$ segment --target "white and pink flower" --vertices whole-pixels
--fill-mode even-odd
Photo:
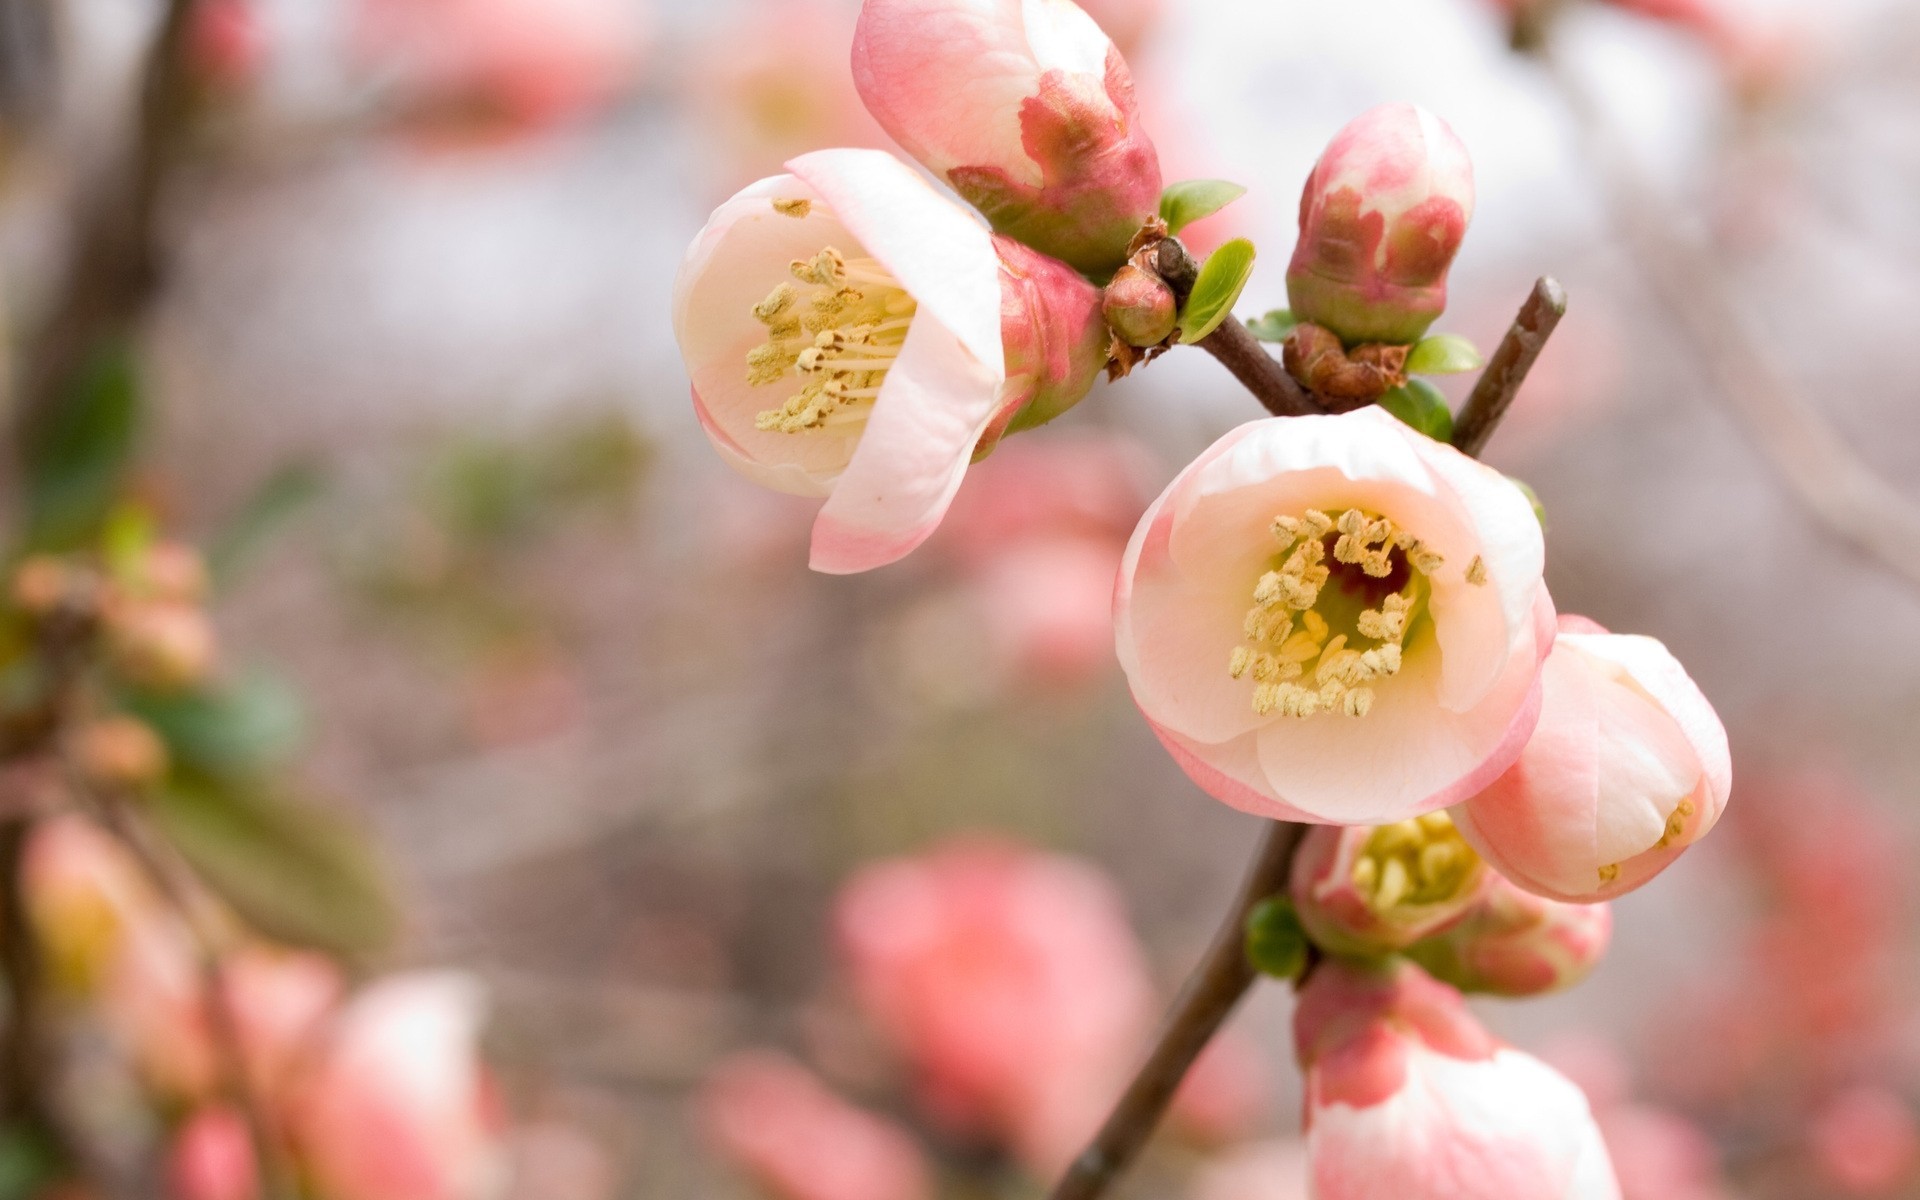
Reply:
[[[1727,735],[1712,707],[1680,664],[1660,643],[1648,637],[1610,634],[1586,618],[1566,617],[1542,675],[1545,697],[1538,727],[1513,767],[1452,813],[1463,834],[1496,869],[1523,888],[1554,899],[1589,902],[1622,894],[1649,881],[1715,825],[1732,788]]]
[[[1081,399],[1106,359],[1106,338],[1098,292],[1063,265],[994,235],[903,163],[881,151],[829,150],[792,160],[791,172],[748,186],[717,210],[682,262],[674,290],[674,326],[692,381],[696,412],[721,456],[748,477],[781,491],[827,497],[814,527],[811,562],[816,570],[847,574],[898,560],[925,539],[940,521],[969,463],[1009,431],[1049,419]]]
[[[1617,1200],[1621,1192],[1586,1098],[1575,1085],[1540,1061],[1494,1040],[1468,1013],[1459,994],[1403,960],[1373,965],[1332,958],[1319,963],[1303,989],[1295,1015],[1295,1046],[1307,1073],[1307,1132],[1312,1194],[1319,1200]]]
[[[1176,478],[1145,514],[1127,551],[1115,598],[1118,653],[1140,708],[1179,763],[1200,786],[1233,807],[1271,818],[1347,824],[1388,824],[1461,802],[1486,788],[1517,759],[1538,716],[1540,667],[1553,639],[1553,607],[1541,579],[1545,544],[1528,499],[1501,474],[1371,408],[1340,415],[1260,420],[1226,434]]]
[[[1106,274],[1122,262],[1130,239],[1156,213],[1162,184],[1157,155],[1139,120],[1131,78],[1122,55],[1096,23],[1069,0],[866,0],[854,41],[852,65],[856,86],[871,113],[904,149],[983,212],[998,231],[1091,273]]]
[[[1337,953],[1372,955],[1402,950],[1459,922],[1486,892],[1491,878],[1479,858],[1461,838],[1444,811],[1382,826],[1317,826],[1307,832],[1294,858],[1289,889],[1302,925],[1321,949]]]

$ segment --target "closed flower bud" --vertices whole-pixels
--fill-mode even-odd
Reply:
[[[1177,302],[1170,287],[1157,275],[1129,263],[1119,269],[1105,289],[1103,309],[1106,322],[1120,339],[1131,346],[1143,348],[1158,345],[1173,332],[1177,319]]]
[[[1091,274],[1106,274],[1122,263],[1132,236],[1156,213],[1162,184],[1157,154],[1139,121],[1130,74],[1120,53],[1095,22],[1068,0],[866,0],[855,36],[852,65],[856,85],[869,110],[897,143],[987,216],[996,230]]]
[[[114,666],[131,683],[158,691],[175,691],[203,682],[213,667],[215,652],[213,629],[205,611],[195,606],[176,602],[133,602],[116,605],[107,622],[109,652]]]
[[[1372,955],[1401,950],[1459,920],[1483,893],[1488,876],[1477,854],[1462,840],[1444,811],[1383,826],[1316,826],[1308,831],[1295,860],[1291,888],[1300,921],[1321,948],[1339,954]]]
[[[1571,904],[1536,896],[1489,872],[1491,882],[1478,903],[1453,927],[1411,948],[1410,955],[1436,977],[1463,990],[1514,997],[1531,996],[1561,990],[1583,980],[1598,963],[1609,943],[1613,919],[1607,904]]]
[[[139,788],[155,782],[165,773],[168,763],[166,747],[150,727],[132,717],[112,716],[93,722],[78,732],[76,752],[80,768],[88,780],[97,786],[112,788]]]
[[[1498,872],[1529,891],[1558,900],[1589,902],[1620,895],[1652,879],[1717,822],[1731,790],[1731,767],[1726,733],[1709,702],[1666,648],[1651,638],[1611,634],[1583,617],[1561,617],[1558,637],[1542,672],[1543,696],[1539,722],[1516,764],[1453,812],[1462,833]]]
[[[1456,992],[1402,959],[1372,967],[1335,958],[1320,963],[1302,992],[1294,1020],[1296,1049],[1307,1073],[1306,1120],[1311,1194],[1319,1200],[1620,1200],[1620,1189],[1586,1098],[1574,1084],[1535,1058],[1501,1044],[1477,1024]]]
[[[1348,343],[1410,343],[1421,337],[1446,306],[1446,274],[1464,235],[1475,203],[1472,169],[1465,147],[1447,125],[1424,108],[1393,103],[1362,114],[1335,135],[1308,178],[1300,205],[1300,236],[1286,276],[1292,311],[1298,319],[1328,328]]]

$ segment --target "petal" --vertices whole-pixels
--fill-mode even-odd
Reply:
[[[988,229],[963,207],[937,191],[917,172],[890,154],[877,150],[841,149],[812,152],[787,163],[792,173],[814,189],[867,252],[884,264],[925,313],[934,317],[981,363],[1004,375],[999,264]]]
[[[979,361],[944,326],[930,319],[916,319],[876,401],[852,458],[815,522],[810,563],[814,570],[836,574],[862,571],[898,560],[931,534],[959,487],[978,439],[996,412],[1001,374]]]
[[[1698,757],[1705,775],[1707,808],[1702,812],[1698,834],[1704,834],[1718,818],[1731,791],[1732,773],[1727,734],[1712,705],[1671,652],[1658,640],[1638,635],[1613,635],[1603,638],[1572,637],[1572,644],[1599,658],[1615,664],[1672,717]]]

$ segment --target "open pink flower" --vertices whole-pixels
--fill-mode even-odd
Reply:
[[[298,1095],[293,1120],[296,1148],[319,1193],[331,1200],[483,1200],[502,1186],[505,1165],[500,1126],[476,1052],[483,1004],[477,984],[458,974],[424,972],[385,978],[356,995],[340,1013],[321,1060]]]
[[[799,1064],[771,1051],[749,1051],[732,1056],[716,1068],[701,1091],[701,1111],[706,1134],[719,1150],[740,1164],[778,1200],[930,1200],[934,1191],[924,1154],[901,1128],[842,1100]]]
[[[1517,758],[1538,715],[1540,664],[1552,642],[1552,605],[1540,578],[1545,554],[1541,531],[1527,498],[1502,475],[1413,431],[1383,411],[1367,408],[1342,415],[1260,420],[1231,431],[1179,475],[1142,518],[1124,560],[1115,599],[1118,652],[1137,703],[1178,762],[1205,790],[1234,807],[1273,818],[1352,824],[1386,824],[1459,802],[1485,788]]]
[[[1539,1060],[1496,1042],[1468,1013],[1459,994],[1403,960],[1375,966],[1328,958],[1310,976],[1295,1013],[1295,1046],[1307,1072],[1307,1133],[1313,1196],[1326,1200],[1620,1200],[1619,1187],[1586,1099],[1577,1087]]]
[[[1157,210],[1162,180],[1155,150],[1139,123],[1129,69],[1107,35],[1070,0],[866,0],[854,41],[852,65],[856,87],[875,118],[904,149],[983,212],[998,231],[1091,273],[1108,273],[1122,261],[1131,238]]]
[[[792,160],[789,174],[752,184],[717,209],[683,261],[674,286],[674,326],[692,381],[695,410],[721,456],[748,477],[781,491],[828,497],[815,525],[811,562],[816,570],[842,574],[884,565],[911,551],[938,525],[970,461],[1010,429],[1050,419],[1085,395],[1106,355],[1098,292],[1064,266],[993,235],[904,164],[881,151],[829,150]]]
[[[1565,989],[1585,978],[1600,961],[1610,940],[1612,920],[1608,904],[1571,904],[1533,895],[1489,871],[1490,884],[1478,901],[1456,925],[1412,948],[1411,956],[1438,978],[1462,990],[1510,996],[1530,996]]]
[[[1586,618],[1566,617],[1542,675],[1545,695],[1539,726],[1512,768],[1453,812],[1462,833],[1505,877],[1540,895],[1568,901],[1597,901],[1631,891],[1655,876],[1718,821],[1731,789],[1731,768],[1726,733],[1710,704],[1665,646],[1647,637],[1609,634]]]
[[[1322,826],[1309,830],[1296,854],[1289,887],[1300,921],[1320,948],[1337,953],[1372,955],[1401,950],[1458,922],[1486,891],[1490,878],[1477,854],[1462,840],[1444,811],[1382,826]]]
[[[1335,331],[1346,343],[1404,343],[1418,339],[1446,307],[1446,274],[1464,236],[1474,203],[1473,168],[1464,145],[1446,124],[1427,110],[1404,103],[1372,108],[1337,132],[1307,180],[1300,205],[1300,233],[1286,279],[1294,316]]]

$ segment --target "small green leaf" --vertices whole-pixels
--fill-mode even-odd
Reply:
[[[1249,319],[1245,324],[1256,339],[1267,342],[1276,343],[1284,342],[1299,322],[1289,309],[1275,309],[1257,318]]]
[[[1440,442],[1449,442],[1452,435],[1453,417],[1443,394],[1430,383],[1417,379],[1387,392],[1378,402],[1380,406],[1413,428]]]
[[[1440,334],[1424,338],[1414,345],[1406,361],[1405,368],[1409,374],[1434,375],[1458,373],[1474,370],[1484,365],[1484,358],[1470,341],[1458,335]]]
[[[1280,895],[1263,900],[1252,909],[1246,923],[1246,953],[1249,963],[1263,973],[1276,978],[1289,979],[1297,977],[1306,965],[1309,947],[1308,939],[1290,899]]]
[[[1234,239],[1221,246],[1203,264],[1179,320],[1180,342],[1187,344],[1195,343],[1209,335],[1227,318],[1250,276],[1256,253],[1253,243],[1246,239]]]
[[[93,536],[120,493],[126,471],[133,457],[142,414],[135,358],[125,345],[117,343],[98,348],[60,392],[57,407],[30,432],[24,452],[27,523],[33,545],[51,549],[71,549]]]
[[[1544,531],[1548,526],[1546,514],[1543,505],[1534,489],[1527,483],[1517,478],[1509,476],[1508,479],[1526,496],[1532,507],[1537,520]]]
[[[1159,203],[1160,216],[1167,223],[1170,234],[1176,235],[1189,225],[1223,209],[1246,193],[1247,187],[1224,180],[1191,180],[1172,184],[1164,190]]]
[[[166,743],[174,763],[187,769],[212,776],[239,776],[261,773],[281,763],[302,742],[305,715],[296,692],[278,676],[256,670],[219,689],[200,692],[130,694],[124,701],[129,711],[153,727]]]
[[[250,924],[270,937],[343,955],[365,954],[386,945],[393,931],[395,911],[388,887],[365,837],[334,814],[311,805],[236,786],[204,781],[178,782],[153,796],[149,810],[162,833],[177,847],[204,880]]]
[[[61,1159],[58,1149],[44,1133],[27,1125],[15,1125],[0,1131],[0,1200],[24,1200],[53,1194],[51,1187],[61,1175]]]
[[[261,549],[270,537],[323,491],[325,482],[319,468],[307,463],[295,463],[276,470],[252,494],[212,540],[207,553],[208,568],[218,586],[228,584]]]

